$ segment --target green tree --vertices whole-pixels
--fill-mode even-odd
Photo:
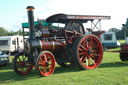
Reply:
[[[110,31],[108,32],[115,32],[117,40],[122,39],[124,39],[125,38],[124,33],[124,29],[123,28],[120,30],[116,28],[112,28],[108,30]]]
[[[15,35],[22,35],[22,32],[20,28],[18,31],[14,32],[15,31],[11,31],[7,34],[10,36]]]
[[[16,32],[12,31],[8,32],[7,30],[2,27],[0,27],[0,36],[6,36],[19,35],[23,35],[22,30],[20,29],[17,31]]]
[[[22,30],[20,28],[17,32],[17,34],[22,35],[23,35]]]
[[[6,30],[2,27],[0,27],[0,36],[7,36],[8,35],[8,31]]]
[[[120,30],[116,28],[112,28],[107,31],[111,32],[115,32],[116,33],[120,31]]]

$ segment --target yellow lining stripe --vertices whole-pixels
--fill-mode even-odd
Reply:
[[[53,43],[53,51],[55,48],[55,42],[53,40],[52,45]]]
[[[40,43],[40,48],[42,49],[43,48],[41,40],[39,41]]]
[[[28,8],[27,11],[31,11],[35,8]]]

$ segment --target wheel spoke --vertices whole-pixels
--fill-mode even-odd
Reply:
[[[45,70],[45,74],[47,74],[48,73],[46,69]]]
[[[50,64],[51,60],[50,57],[49,60],[47,60]]]
[[[86,66],[88,66],[88,59],[86,57],[85,61],[86,59]]]
[[[42,72],[44,73],[47,72],[46,69],[46,68],[45,66]]]
[[[22,59],[18,58],[19,62],[21,62],[21,60]]]
[[[72,27],[72,31],[75,32],[74,24],[76,23],[72,22],[71,27]]]
[[[85,40],[86,44],[87,49],[89,47],[88,42],[89,41]]]
[[[19,71],[22,72],[22,67],[21,68],[20,66]]]
[[[67,30],[66,29],[66,33],[74,34],[73,33],[75,32]]]
[[[25,61],[26,57],[25,55],[23,58],[23,61]]]
[[[69,42],[73,42],[72,41],[74,37],[74,35],[73,35],[69,38]]]
[[[77,26],[75,30],[76,30],[76,31],[80,29],[80,27],[81,27],[79,23],[77,23]]]
[[[80,62],[82,60],[85,55],[84,55],[80,58]]]
[[[88,42],[89,47],[91,48],[93,48],[91,47],[95,45],[93,41],[94,40],[90,40],[90,42]]]
[[[98,45],[94,45],[93,44],[92,49],[99,47]]]
[[[43,57],[40,57],[40,61],[43,62],[43,61],[46,62],[41,58]]]
[[[83,41],[83,46],[86,47],[86,43],[87,42]]]
[[[90,57],[94,59],[92,60],[95,60],[95,56],[94,58],[93,54],[90,54]]]
[[[82,27],[79,28],[80,25],[78,25],[76,29],[75,27],[75,35],[78,35],[76,37],[80,36],[84,33],[82,33],[79,31],[77,30],[82,30],[80,28]]]
[[[39,63],[37,64],[42,65],[46,62],[43,63],[43,62],[39,60]]]
[[[42,69],[46,67],[42,65],[40,65],[39,67],[40,71],[42,67]]]
[[[95,63],[95,62],[90,56],[90,60],[91,60],[94,65]]]
[[[90,67],[90,56],[88,56],[88,64]]]
[[[84,50],[80,48],[78,48],[80,49],[78,50],[83,52]]]
[[[83,35],[82,34],[76,31],[75,34],[81,36],[79,35]]]
[[[81,52],[83,53],[79,53],[79,57],[81,55],[85,55],[85,53]]]
[[[47,57],[44,53],[44,59],[46,63],[47,61]]]
[[[24,71],[23,70],[23,67],[21,65],[20,67],[20,72]]]
[[[51,68],[48,66],[49,71],[51,71]]]
[[[79,46],[81,47],[86,51],[88,50],[82,45]]]
[[[100,56],[100,54],[96,53],[91,53],[95,56]]]
[[[91,49],[92,54],[93,53],[98,53],[96,52],[100,49]]]
[[[83,63],[87,57],[88,56],[85,56],[81,63]]]

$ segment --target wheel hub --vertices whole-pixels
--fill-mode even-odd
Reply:
[[[46,61],[45,66],[48,67],[49,65],[48,61],[47,63]]]
[[[20,66],[24,66],[25,64],[26,63],[22,62],[21,61]]]
[[[91,49],[88,49],[87,54],[90,55],[91,53]]]

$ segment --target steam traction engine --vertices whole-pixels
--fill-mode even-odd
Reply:
[[[108,16],[99,16],[79,15],[72,15],[60,14],[56,14],[47,18],[45,22],[49,25],[44,25],[39,20],[37,24],[34,24],[34,20],[33,11],[34,7],[30,6],[28,6],[27,9],[28,13],[29,29],[29,38],[25,41],[25,45],[24,50],[25,51],[17,53],[14,58],[14,71],[18,74],[23,75],[28,74],[32,69],[34,65],[37,72],[40,76],[48,76],[52,74],[54,72],[55,66],[56,63],[63,67],[76,66],[78,66],[83,69],[93,69],[97,67],[98,67],[101,62],[103,54],[103,50],[102,45],[98,37],[104,32],[100,31],[94,32],[93,30],[88,29],[88,33],[92,33],[91,34],[87,34],[83,26],[83,23],[85,23],[88,21],[89,21],[93,22],[95,19],[99,21],[98,22],[103,19],[110,19],[110,17]],[[62,27],[53,26],[52,23],[61,23],[65,25],[66,26]],[[97,24],[98,23],[94,24],[94,28],[95,28]]]

